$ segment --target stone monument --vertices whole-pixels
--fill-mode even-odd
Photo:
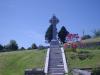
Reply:
[[[53,16],[50,20],[51,25],[53,25],[53,37],[52,41],[58,40],[57,39],[57,30],[56,26],[59,22],[59,21],[56,16]]]

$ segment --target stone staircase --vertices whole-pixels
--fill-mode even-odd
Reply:
[[[64,75],[64,67],[62,55],[61,49],[59,45],[58,41],[54,41],[56,42],[51,42],[50,49],[49,60],[48,71],[48,75]]]

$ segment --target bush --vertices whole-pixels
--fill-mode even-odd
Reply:
[[[42,45],[39,45],[38,49],[43,50],[41,49],[45,49],[46,48]]]
[[[100,75],[100,67],[96,68],[95,67],[92,71],[92,74],[90,75]]]
[[[100,46],[97,46],[96,49],[100,49]]]
[[[83,60],[87,58],[91,59],[93,56],[93,55],[89,53],[91,52],[86,51],[82,51],[78,53],[78,58],[81,60]]]
[[[77,55],[75,54],[73,54],[69,57],[72,59],[76,59],[77,57]]]
[[[77,52],[77,49],[70,48],[66,48],[65,51],[70,52]]]
[[[86,59],[88,57],[87,54],[78,54],[79,59],[82,60]]]
[[[92,37],[89,35],[84,35],[82,38],[82,40],[89,39]]]

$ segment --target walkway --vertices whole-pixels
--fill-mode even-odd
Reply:
[[[61,48],[60,49],[58,41],[53,41],[52,43],[51,41],[50,50],[49,57],[48,70],[48,74],[51,75],[64,75],[64,67],[62,55]]]

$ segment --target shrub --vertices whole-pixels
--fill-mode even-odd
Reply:
[[[73,54],[69,57],[72,59],[76,59],[77,57],[77,55],[75,54]]]
[[[100,46],[97,46],[96,49],[100,49]]]
[[[43,50],[41,49],[45,49],[46,48],[42,45],[39,45],[38,49]]]
[[[78,54],[78,58],[81,60],[83,60],[87,58],[91,59],[93,56],[93,55],[89,53],[91,52],[85,51],[80,51]]]
[[[87,54],[78,54],[79,59],[82,60],[86,59],[88,57]]]
[[[90,75],[100,75],[100,67],[96,67],[98,68],[94,68],[92,71],[92,74]]]
[[[82,40],[89,39],[92,37],[89,35],[84,35],[82,38]]]

